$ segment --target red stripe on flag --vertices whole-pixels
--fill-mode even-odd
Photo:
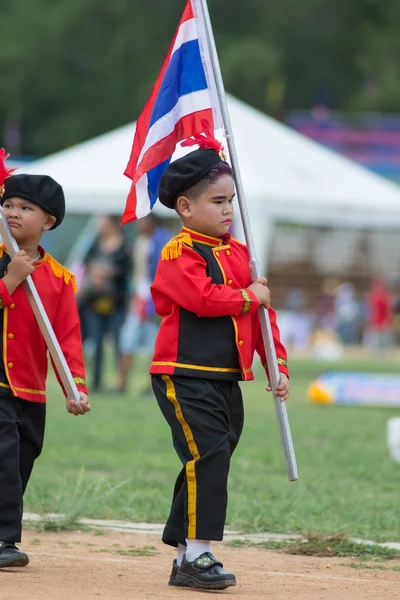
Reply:
[[[129,191],[126,202],[126,207],[121,220],[121,226],[129,222],[133,221],[137,219],[137,202],[136,189],[134,185],[132,184]]]

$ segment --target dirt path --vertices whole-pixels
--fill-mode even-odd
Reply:
[[[340,558],[324,559],[284,555],[264,549],[248,548],[233,548],[223,544],[214,549],[216,554],[237,577],[238,585],[230,591],[208,593],[168,587],[167,582],[174,552],[165,546],[153,535],[108,532],[99,534],[95,532],[41,533],[29,530],[24,533],[24,540],[21,548],[29,553],[31,561],[29,566],[23,569],[0,570],[0,600],[79,600],[102,599],[107,600],[132,599],[146,600],[161,599],[204,600],[208,598],[224,597],[228,600],[374,600],[394,600],[399,598],[400,573],[376,569],[356,569],[348,566],[358,560]],[[392,561],[382,564],[386,567],[400,565]]]

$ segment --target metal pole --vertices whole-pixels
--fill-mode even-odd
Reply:
[[[42,302],[34,284],[32,277],[29,275],[22,284],[50,353],[59,374],[64,387],[69,398],[79,402],[80,398],[78,390],[60,346],[50,322]],[[0,234],[9,254],[11,258],[19,251],[18,245],[10,230],[9,226],[0,209]]]
[[[224,126],[224,132],[227,142],[235,180],[237,195],[246,242],[250,256],[250,269],[253,281],[259,276],[259,271],[254,244],[240,171],[224,87],[211,21],[207,4],[207,0],[195,0],[201,11],[205,27],[211,59]],[[274,394],[274,400],[286,465],[289,481],[294,481],[298,479],[298,470],[287,412],[286,403],[280,401],[279,397]],[[265,349],[270,380],[273,391],[279,383],[280,378],[269,316],[264,307],[259,307],[259,316]]]

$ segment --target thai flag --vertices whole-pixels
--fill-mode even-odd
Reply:
[[[221,127],[222,121],[219,110],[214,77],[203,23],[197,0],[189,0],[187,4],[166,59],[147,103],[137,122],[132,151],[125,175],[133,179],[122,219],[122,224],[147,215],[152,209],[158,197],[158,187],[161,176],[170,161],[177,144],[181,141],[203,130],[201,123],[205,119],[215,128]]]

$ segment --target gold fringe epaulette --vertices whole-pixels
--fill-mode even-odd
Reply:
[[[55,276],[59,278],[63,278],[65,283],[67,284],[71,281],[72,286],[75,293],[77,292],[76,280],[74,274],[69,271],[63,266],[54,259],[50,254],[46,253],[44,259],[44,261],[48,263],[51,269]]]
[[[0,244],[0,258],[2,258],[4,253],[4,244]]]
[[[188,245],[192,247],[193,245],[192,240],[189,233],[184,232],[179,234],[170,240],[164,247],[161,254],[161,260],[168,260],[175,259],[182,255],[182,248],[184,244]]]

